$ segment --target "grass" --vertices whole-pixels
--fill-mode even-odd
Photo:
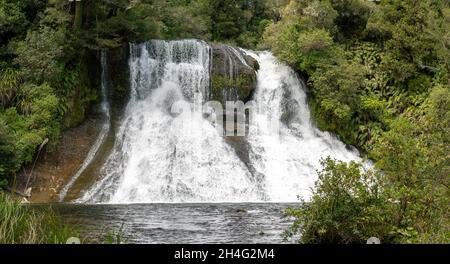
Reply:
[[[111,231],[111,230],[107,232],[104,238],[104,243],[107,244],[125,244],[127,243],[127,239],[125,238],[125,234],[123,230],[123,223],[119,230],[115,231]]]
[[[50,209],[41,211],[35,210],[28,206],[24,205],[12,200],[5,194],[0,191],[0,244],[61,244],[66,243],[67,239],[73,236],[78,236],[77,232],[67,225],[63,223],[62,219],[58,216]]]

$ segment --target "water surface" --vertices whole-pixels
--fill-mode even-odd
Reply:
[[[166,204],[93,205],[77,204],[56,204],[52,206],[69,223],[77,225],[83,230],[85,236],[94,240],[102,237],[109,231],[117,231],[122,230],[122,234],[127,243],[285,243],[290,241],[283,241],[282,232],[292,223],[292,219],[282,218],[284,209],[295,204],[255,203],[223,204],[219,203],[199,204]]]

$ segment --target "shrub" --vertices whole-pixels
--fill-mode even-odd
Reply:
[[[286,216],[295,218],[295,222],[285,233],[286,238],[300,234],[299,242],[304,243],[365,243],[368,238],[374,236],[379,238],[384,242],[390,240],[389,234],[390,228],[386,223],[386,217],[383,213],[384,205],[386,201],[380,189],[380,175],[372,171],[364,171],[361,165],[355,162],[345,163],[328,158],[321,161],[324,169],[320,172],[310,201],[302,201],[299,208],[287,208]]]

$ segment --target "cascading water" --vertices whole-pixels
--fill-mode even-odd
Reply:
[[[111,127],[111,122],[110,107],[107,94],[108,84],[107,52],[101,50],[101,104],[100,108],[102,116],[103,122],[101,129],[97,138],[87,155],[81,166],[72,177],[70,180],[63,188],[60,192],[59,197],[60,201],[63,201],[69,190],[74,184],[81,175],[88,167],[91,163],[94,158],[105,141]]]
[[[247,170],[245,165],[235,154],[232,148],[228,146],[211,123],[202,118],[202,109],[193,109],[194,114],[184,113],[174,116],[169,110],[175,101],[191,101],[195,98],[202,101],[208,97],[210,62],[210,47],[205,43],[197,40],[165,41],[154,40],[140,45],[131,45],[130,67],[132,95],[126,110],[125,117],[119,130],[113,152],[103,168],[101,180],[81,197],[80,201],[120,203],[168,202],[258,201],[255,188],[251,182],[251,175]]]
[[[265,191],[271,201],[294,201],[297,195],[306,199],[310,196],[312,187],[316,178],[316,170],[320,168],[320,159],[329,156],[343,161],[360,160],[357,150],[350,150],[341,142],[329,133],[321,131],[314,127],[310,119],[310,113],[307,102],[304,84],[290,67],[278,62],[270,52],[262,52],[258,54],[246,51],[257,60],[261,66],[257,74],[257,89],[254,97],[257,107],[253,115],[248,137],[250,149],[250,162],[255,170],[264,176]]]
[[[213,124],[202,116],[202,109],[197,107],[175,114],[171,110],[175,102],[207,101],[210,92],[211,49],[207,43],[195,40],[166,41],[154,40],[143,44],[130,46],[130,62],[131,98],[117,134],[114,149],[101,170],[101,178],[76,202],[102,203],[196,202],[248,202],[265,201],[290,202],[297,201],[297,195],[307,198],[315,180],[320,159],[329,155],[340,160],[359,160],[358,153],[349,149],[329,133],[319,131],[312,125],[303,84],[292,69],[276,61],[275,57],[268,52],[256,53],[245,51],[259,62],[260,68],[257,74],[257,88],[254,97],[257,107],[252,111],[248,134],[245,138],[249,159],[244,161],[217,131]],[[242,50],[230,49],[234,56],[243,61]]]

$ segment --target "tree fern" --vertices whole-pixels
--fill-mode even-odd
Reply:
[[[19,71],[15,69],[11,68],[7,68],[5,69],[0,71],[0,101],[1,105],[5,107],[5,106],[9,105],[16,92],[18,87],[20,84],[21,80]]]

